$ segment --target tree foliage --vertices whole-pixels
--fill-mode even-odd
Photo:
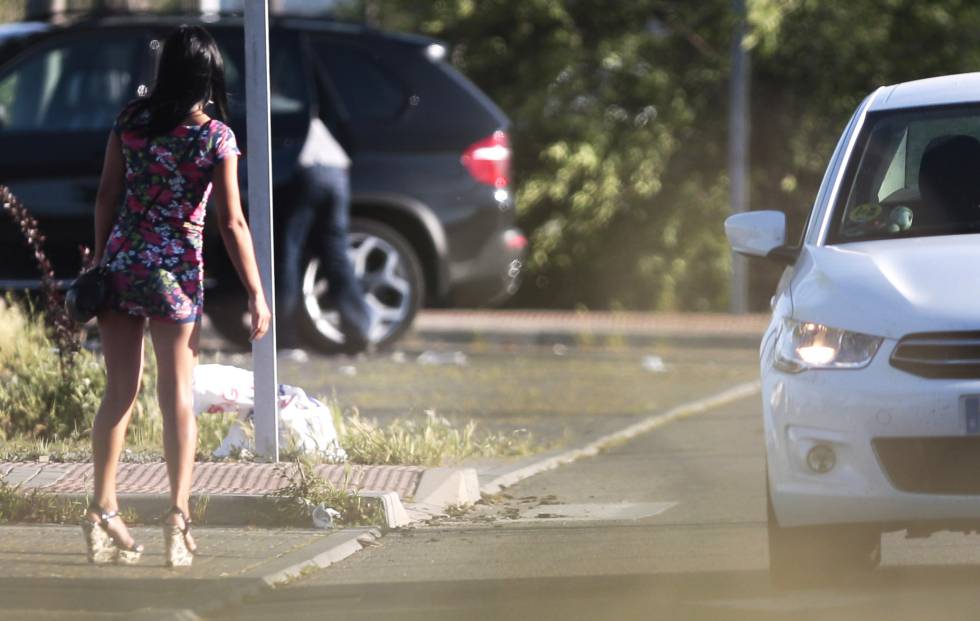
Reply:
[[[532,305],[650,308],[723,309],[727,300],[729,257],[720,225],[728,209],[725,150],[727,139],[727,86],[733,17],[729,0],[634,0],[614,3],[585,0],[363,0],[382,27],[420,32],[447,40],[455,47],[451,59],[512,117],[520,220],[531,236],[530,276],[516,303]],[[870,0],[850,3],[819,0],[748,0],[750,32],[743,44],[752,51],[752,207],[787,211],[793,236],[801,231],[826,162],[844,124],[859,101],[877,86],[980,67],[980,5],[972,0]],[[762,308],[770,295],[776,269],[754,263],[755,305]]]
[[[724,156],[722,103],[726,89],[728,2],[722,1],[691,3],[638,0],[613,5],[596,0],[444,0],[440,1],[396,0],[377,3],[376,14],[383,27],[418,31],[450,41],[454,47],[452,61],[502,106],[513,120],[512,134],[520,221],[531,236],[530,276],[517,302],[534,305],[663,308],[713,308],[724,304],[728,252],[718,231],[725,206]]]

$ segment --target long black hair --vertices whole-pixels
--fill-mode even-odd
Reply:
[[[124,125],[133,125],[144,111],[148,113],[149,119],[145,126],[140,128],[149,136],[161,135],[169,132],[183,121],[195,106],[211,103],[218,119],[224,121],[228,120],[228,109],[223,60],[214,38],[201,26],[181,25],[166,38],[159,61],[154,85],[149,97],[134,101],[121,116]]]

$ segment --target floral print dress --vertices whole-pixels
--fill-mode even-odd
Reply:
[[[219,160],[240,155],[234,134],[228,126],[216,119],[200,126],[180,125],[164,135],[146,137],[139,128],[148,119],[145,115],[124,127],[118,120],[114,129],[120,139],[125,162],[125,200],[108,240],[104,254],[109,274],[109,304],[112,309],[126,314],[175,323],[197,322],[203,309],[203,226],[213,171]]]

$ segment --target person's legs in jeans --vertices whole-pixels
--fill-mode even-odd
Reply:
[[[349,172],[342,168],[316,166],[310,171],[316,178],[315,184],[325,190],[326,200],[321,204],[323,225],[320,237],[321,258],[329,286],[330,296],[339,313],[347,351],[354,352],[362,350],[366,347],[370,322],[370,311],[347,253],[349,242],[348,236],[350,203]]]
[[[278,346],[282,349],[291,349],[299,347],[299,340],[296,331],[296,312],[302,302],[302,276],[304,248],[315,218],[315,206],[324,200],[323,192],[311,186],[311,180],[304,170],[300,175],[296,195],[279,238],[280,242],[276,257],[277,274],[276,285],[278,292],[276,301],[277,335]]]

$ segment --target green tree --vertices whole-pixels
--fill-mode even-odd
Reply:
[[[727,59],[728,3],[639,0],[614,5],[596,0],[436,0],[395,0],[374,3],[372,13],[384,28],[411,30],[445,39],[455,45],[451,60],[511,115],[519,218],[531,238],[530,275],[516,303],[528,305],[661,308],[716,308],[725,304],[728,255],[719,225],[726,208],[724,167],[723,120]]]

